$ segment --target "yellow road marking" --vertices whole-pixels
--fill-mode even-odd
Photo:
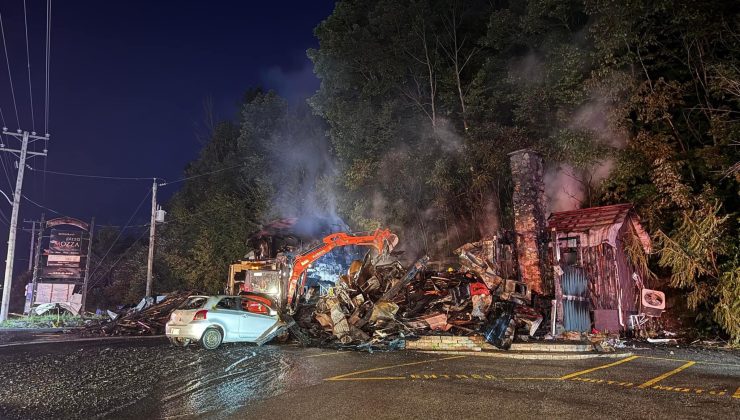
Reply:
[[[734,398],[740,398],[740,387],[738,387],[734,394],[731,396]]]
[[[377,378],[347,378],[349,377],[362,374],[381,370],[394,368],[398,367],[402,367],[448,360],[457,359],[467,357],[465,356],[455,356],[443,358],[421,361],[388,366],[379,367],[365,370],[357,371],[352,372],[340,375],[325,379],[325,380],[329,381],[348,380],[368,380],[379,379]],[[406,377],[384,377],[380,379],[406,379]]]
[[[500,379],[509,380],[561,380],[561,378],[555,377],[506,377]]]
[[[655,385],[648,387],[654,390],[675,392],[687,394],[708,395],[720,397],[723,396],[728,395],[726,390],[709,390],[701,388],[667,386],[659,385]],[[646,388],[640,387],[631,388],[636,384],[630,382],[622,382],[611,380],[596,379],[583,377],[575,377],[569,380],[592,384],[613,385],[625,388],[644,390]]]
[[[330,352],[312,355],[306,356],[306,358],[310,358],[327,356],[336,355],[341,355],[351,353],[348,351],[340,351],[338,352]]]
[[[687,359],[669,358],[664,357],[646,356],[639,356],[642,358],[646,359],[659,360],[663,360],[681,362],[688,362],[692,361]],[[696,364],[701,364],[721,366],[729,367],[740,368],[740,364],[717,363],[717,362],[694,361]]]
[[[685,364],[675,369],[665,373],[655,378],[649,380],[642,384],[637,387],[639,388],[646,388],[659,382],[690,367],[697,362],[690,361]]]
[[[631,356],[618,361],[588,369],[580,371],[565,375],[559,378],[563,380],[568,379],[589,373],[598,370],[605,369],[625,363],[638,358],[639,356]]]

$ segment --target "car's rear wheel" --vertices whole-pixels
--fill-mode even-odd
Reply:
[[[219,329],[215,328],[207,328],[204,332],[201,338],[200,343],[202,347],[208,350],[212,350],[215,349],[221,345],[223,339],[223,335]]]
[[[171,344],[177,347],[184,347],[188,346],[191,342],[191,340],[187,338],[171,337],[170,336],[169,340]]]

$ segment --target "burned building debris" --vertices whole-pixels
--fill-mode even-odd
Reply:
[[[514,244],[510,236],[501,236],[463,245],[455,251],[458,262],[445,264],[430,261],[426,256],[406,267],[392,251],[399,239],[385,229],[370,233],[334,233],[303,249],[288,249],[263,260],[253,259],[240,261],[232,265],[229,286],[231,293],[273,293],[276,299],[283,302],[285,316],[293,318],[300,329],[315,345],[331,344],[393,347],[400,341],[426,334],[445,334],[473,335],[488,331],[489,341],[503,347],[509,346],[516,327],[521,326],[527,334],[534,335],[544,316],[531,306],[532,296],[526,283],[519,281],[516,270]],[[345,273],[335,276],[328,286],[320,282],[312,283],[306,279],[314,270],[341,265],[346,255],[332,255],[343,246],[370,246],[361,260],[357,259],[345,265]],[[328,281],[332,275],[317,276]]]
[[[626,204],[554,213],[547,220],[543,178],[543,162],[539,154],[530,150],[521,150],[510,154],[513,182],[514,230],[462,245],[454,251],[457,261],[451,264],[430,263],[427,256],[406,267],[392,251],[399,239],[386,230],[358,234],[332,233],[313,246],[280,248],[279,252],[260,259],[254,251],[249,258],[232,265],[228,287],[230,293],[269,292],[285,305],[286,315],[293,319],[303,338],[319,345],[329,344],[396,347],[402,341],[430,334],[479,335],[497,347],[508,348],[515,336],[549,339],[585,339],[588,334],[614,335],[637,329],[651,317],[660,316],[665,298],[660,292],[645,288],[647,273],[646,255],[650,252],[650,238],[642,228],[632,205]],[[351,245],[354,252],[331,256],[333,247]],[[358,254],[357,245],[372,247],[361,260],[347,259]],[[307,279],[311,272],[322,280],[313,283]]]
[[[529,149],[510,154],[514,188],[514,229],[462,245],[454,251],[454,260],[431,261],[426,255],[409,265],[395,248],[400,238],[385,228],[372,232],[346,233],[346,226],[326,226],[321,235],[294,232],[301,223],[295,219],[281,219],[268,225],[250,238],[245,258],[231,265],[225,290],[226,294],[262,294],[274,301],[287,328],[302,344],[365,347],[399,348],[416,337],[439,334],[477,336],[499,348],[508,348],[516,336],[525,339],[584,339],[588,333],[618,334],[637,329],[649,319],[661,315],[665,299],[661,292],[646,288],[648,275],[645,259],[650,250],[650,238],[642,228],[632,205],[626,204],[554,213],[546,220],[542,157]],[[132,312],[101,328],[103,334],[154,333],[176,305],[164,302],[142,312]],[[169,302],[182,298],[176,294]]]
[[[189,291],[177,291],[153,298],[145,298],[136,306],[121,313],[108,311],[109,319],[91,323],[82,329],[82,335],[97,336],[142,335],[158,335],[164,333],[165,325],[169,319],[172,312],[196,292]]]

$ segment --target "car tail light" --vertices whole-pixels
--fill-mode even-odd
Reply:
[[[200,310],[195,313],[193,320],[203,320],[207,319],[207,310]]]

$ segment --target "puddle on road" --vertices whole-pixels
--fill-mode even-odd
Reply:
[[[151,405],[157,407],[156,415],[162,417],[174,417],[183,415],[196,416],[207,413],[227,416],[256,399],[265,398],[283,392],[287,383],[294,383],[296,377],[302,375],[300,364],[296,358],[274,347],[252,347],[234,346],[208,352],[200,349],[184,349],[189,353],[183,358],[182,367],[173,369],[177,374],[158,385],[154,385]]]
[[[277,346],[228,345],[213,351],[207,351],[195,346],[183,349],[163,343],[152,345],[63,346],[33,353],[16,352],[1,356],[6,384],[0,391],[0,418],[138,417],[143,418],[173,417],[185,415],[195,417],[207,413],[211,416],[227,416],[255,399],[272,396],[292,386],[301,386],[321,379],[297,355]]]

